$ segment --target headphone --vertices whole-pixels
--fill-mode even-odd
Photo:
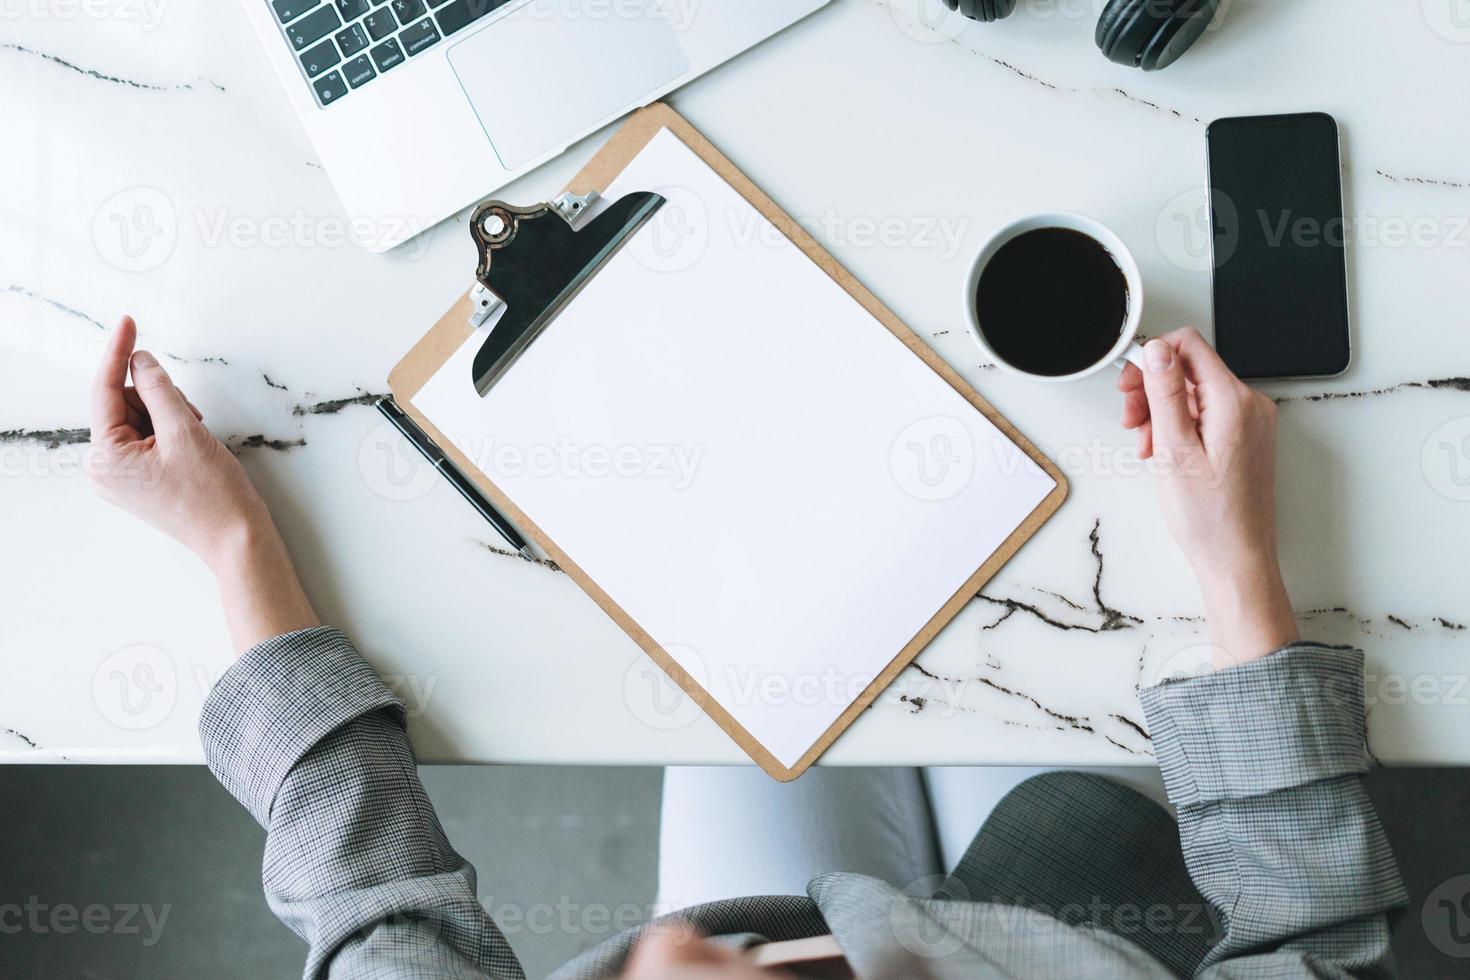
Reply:
[[[1109,0],[1102,12],[1095,34],[1096,44],[1111,61],[1149,71],[1163,69],[1178,59],[1204,32],[1218,11],[1220,0]],[[975,20],[988,23],[1008,17],[1015,9],[1018,0],[944,0],[949,9]]]

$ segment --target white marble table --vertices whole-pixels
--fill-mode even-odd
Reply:
[[[1199,596],[1156,515],[1154,491],[1117,419],[1111,377],[1043,390],[987,371],[958,317],[966,260],[994,227],[1027,211],[1076,208],[1109,222],[1136,250],[1147,286],[1146,332],[1210,320],[1200,226],[1204,122],[1222,115],[1321,108],[1344,126],[1357,361],[1340,380],[1272,386],[1281,403],[1281,522],[1286,572],[1306,634],[1368,650],[1371,748],[1383,762],[1470,763],[1470,313],[1470,115],[1470,21],[1453,19],[1454,0],[1386,4],[1373,0],[1233,0],[1218,29],[1174,69],[1150,77],[1109,65],[1091,45],[1096,2],[1035,0],[1004,25],[970,25],[910,0],[837,0],[828,9],[678,93],[672,102],[1069,472],[1073,495],[1061,511],[827,755],[826,763],[1149,763],[1135,687],[1204,657]],[[445,485],[415,468],[366,402],[400,354],[467,286],[473,257],[462,214],[385,257],[343,243],[346,219],[234,4],[38,3],[5,20],[0,48],[0,392],[0,586],[5,676],[0,688],[0,757],[14,761],[197,762],[196,711],[231,655],[209,579],[190,554],[93,497],[82,474],[88,378],[107,327],[128,310],[219,433],[229,439],[274,509],[322,616],[348,630],[414,709],[413,740],[425,761],[653,763],[740,761],[742,754],[710,721],[684,706],[656,701],[640,652],[563,574],[501,553],[499,540]],[[596,136],[501,195],[531,201],[550,196],[602,141]]]

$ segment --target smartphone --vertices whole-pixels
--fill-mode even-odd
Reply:
[[[1335,376],[1345,371],[1351,359],[1346,267],[1347,231],[1344,219],[1338,126],[1332,115],[1319,113],[1223,118],[1207,128],[1214,313],[1216,350],[1241,378],[1286,378]]]

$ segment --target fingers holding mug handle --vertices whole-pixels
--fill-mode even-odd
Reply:
[[[1122,354],[1113,362],[1115,367],[1122,371],[1130,363],[1136,366],[1141,372],[1146,370],[1146,363],[1144,359],[1144,350],[1142,345],[1136,341],[1131,341]]]

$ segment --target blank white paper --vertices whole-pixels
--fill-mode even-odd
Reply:
[[[473,388],[469,365],[485,334],[478,331],[415,396],[414,403],[581,568],[784,766],[791,767],[1056,486],[1053,480],[756,211],[674,135],[664,129],[602,195],[605,202],[639,189],[658,191],[669,202],[618,252],[482,400]]]

